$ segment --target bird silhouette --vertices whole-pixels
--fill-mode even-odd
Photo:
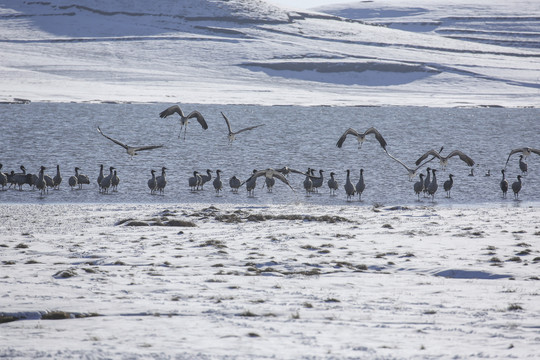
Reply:
[[[221,113],[221,114],[225,120],[226,123],[228,128],[228,137],[229,143],[232,143],[235,139],[236,135],[242,132],[252,130],[259,127],[263,126],[266,124],[261,124],[244,128],[235,132],[232,131],[230,122],[226,115],[222,112]]]
[[[186,116],[178,105],[173,105],[160,113],[159,115],[161,118],[165,118],[175,113],[180,114],[180,121],[181,125],[180,134],[182,133],[182,129],[184,129],[184,141],[186,137],[187,127],[190,118],[196,118],[197,120],[204,130],[208,129],[208,125],[207,125],[206,121],[200,112],[195,110],[190,113]]]
[[[526,158],[532,154],[533,153],[540,155],[540,150],[528,147],[524,147],[522,148],[518,148],[511,150],[511,151],[508,156],[505,166],[505,169],[510,159],[510,158],[513,154],[520,153],[520,151],[525,158]]]
[[[118,140],[112,138],[104,134],[101,129],[97,127],[98,132],[106,138],[115,143],[123,147],[130,156],[132,157],[138,154],[139,151],[150,150],[163,147],[163,145],[138,146],[130,146]]]
[[[443,156],[435,150],[431,149],[421,156],[415,163],[417,166],[429,156],[431,155],[435,157],[439,158],[441,166],[444,170],[447,167],[449,159],[455,156],[457,156],[469,166],[471,167],[475,164],[474,160],[467,155],[461,151],[457,150],[450,152],[447,156]]]
[[[522,176],[521,175],[517,175],[517,182],[516,180],[513,184],[512,182],[512,189],[514,193],[514,198],[517,200],[519,197],[519,193],[522,187],[522,179],[521,181]]]
[[[359,150],[362,146],[362,145],[365,140],[367,135],[373,134],[385,152],[386,152],[386,148],[387,144],[385,140],[379,132],[378,130],[372,127],[368,129],[363,133],[360,133],[355,130],[351,128],[347,129],[343,134],[338,140],[336,146],[339,148],[341,148],[345,140],[348,135],[352,135],[357,138]]]
[[[503,194],[503,198],[506,198],[507,193],[509,186],[507,179],[505,177],[505,170],[503,169],[501,170],[502,176],[502,178],[500,182],[500,187]]]

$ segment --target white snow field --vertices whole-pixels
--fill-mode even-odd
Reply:
[[[163,0],[156,2],[140,1],[70,0],[36,1],[2,0],[0,4],[0,101],[11,101],[15,98],[42,101],[140,102],[319,105],[512,106],[539,106],[540,56],[539,23],[540,1],[478,1],[475,6],[462,1],[381,2],[363,2],[338,8],[340,17],[329,14],[280,8],[260,0]],[[370,23],[350,19],[364,14]],[[383,26],[393,24],[410,32]],[[477,41],[481,36],[498,41]]]
[[[259,358],[297,359],[482,358],[538,358],[540,313],[540,232],[538,208],[522,207],[484,207],[428,208],[282,205],[254,207],[238,205],[37,205],[11,205],[0,206],[0,272],[0,321],[10,321],[0,324],[0,358],[17,359],[54,358],[116,359]]]

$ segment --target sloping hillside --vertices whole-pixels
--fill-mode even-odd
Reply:
[[[505,47],[389,28],[318,12],[302,13],[279,8],[260,0],[236,1],[200,0],[147,2],[143,1],[59,0],[47,2],[10,0],[0,3],[0,38],[3,50],[0,54],[0,100],[9,101],[15,98],[26,98],[35,101],[105,101],[282,104],[462,106],[469,105],[538,106],[540,69],[537,65],[540,55],[538,49]]]
[[[397,0],[375,0],[371,1],[352,2],[336,5],[328,5],[314,9],[328,14],[380,24],[395,29],[434,34],[449,38],[513,47],[540,49],[540,2],[527,0],[518,0],[510,2],[483,0],[472,1],[458,0],[449,1],[439,0],[418,0],[405,2]]]

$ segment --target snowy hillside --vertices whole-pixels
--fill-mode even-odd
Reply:
[[[504,46],[475,41],[467,41],[439,35],[443,31],[411,32],[316,12],[309,13],[279,8],[261,0],[140,1],[56,0],[49,2],[6,0],[0,2],[0,41],[2,45],[0,56],[0,101],[11,101],[14,97],[37,101],[86,101],[283,104],[468,106],[485,105],[516,106],[540,106],[540,50],[529,43],[519,46]],[[522,1],[513,6],[512,16],[524,16],[540,6],[535,2]],[[481,15],[490,18],[498,16],[504,2],[497,0]],[[391,22],[409,23],[412,11],[396,11]],[[491,33],[489,22],[478,20],[478,32]],[[503,37],[521,39],[523,32],[507,31]],[[470,16],[478,15],[474,8],[465,7]],[[368,21],[378,20],[372,7]],[[424,8],[423,16],[430,19],[431,8]],[[341,8],[337,15],[352,15]]]
[[[375,0],[323,6],[315,10],[338,16],[380,24],[391,28],[409,31],[437,34],[449,38],[493,44],[504,46],[540,49],[540,3],[527,0],[518,0],[510,2],[483,0],[470,1],[460,0],[447,1],[443,0],[416,0],[412,3],[395,0]]]

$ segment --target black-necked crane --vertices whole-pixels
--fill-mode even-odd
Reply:
[[[164,194],[164,190],[167,184],[166,174],[166,170],[169,170],[165,167],[162,167],[161,171],[161,175],[156,178],[156,188],[159,192],[161,194],[159,195]]]
[[[100,166],[100,169],[97,180],[99,192],[103,191],[102,190],[101,185],[101,181],[103,180],[104,176],[104,171],[103,173],[104,166],[102,163]]]
[[[449,174],[449,179],[447,180],[443,183],[443,187],[446,192],[446,197],[448,198],[452,197],[450,195],[451,190],[453,186],[453,179],[454,175],[453,174]]]
[[[132,157],[139,154],[137,152],[142,151],[155,149],[163,147],[163,145],[159,145],[139,146],[130,146],[120,141],[105,135],[99,127],[97,127],[98,132],[106,138],[118,145],[122,146],[126,151],[128,155]]]
[[[520,155],[519,160],[519,164],[520,170],[521,170],[523,175],[527,174],[528,172],[528,165],[524,160],[524,156],[522,155]]]
[[[258,171],[255,169],[254,169],[251,176],[245,181],[241,184],[243,185],[245,182],[248,195],[248,196],[253,197],[254,195],[254,191],[256,187],[256,181],[257,177],[255,175]]]
[[[265,176],[266,179],[270,178],[271,179],[277,178],[278,179],[287,185],[291,190],[295,191],[293,187],[290,184],[286,177],[279,171],[270,168],[267,169],[258,171],[254,171],[251,177],[247,180],[246,181],[246,186],[248,186],[248,182],[252,181],[253,185],[255,181],[258,177]]]
[[[229,143],[232,143],[235,139],[236,135],[242,132],[252,130],[259,127],[263,126],[266,124],[261,124],[244,128],[240,130],[233,132],[231,126],[230,122],[226,115],[222,112],[221,113],[221,114],[225,120],[228,130],[228,137]]]
[[[108,175],[105,177],[103,179],[100,184],[100,185],[102,189],[102,193],[106,194],[106,192],[107,194],[110,186],[111,188],[112,182],[112,178],[114,174],[112,171],[116,169],[114,167],[110,167],[109,170],[109,175]]]
[[[5,190],[5,186],[7,185],[7,174],[4,173],[0,171],[0,185],[2,186],[2,190]],[[0,166],[0,170],[1,170],[3,165],[1,163]]]
[[[201,176],[198,172],[199,171],[194,171],[193,174],[193,176],[188,179],[188,184],[191,190],[192,191],[193,191],[197,190],[201,182],[202,181]]]
[[[324,170],[320,169],[319,171],[319,175],[317,178],[313,173],[310,175],[314,175],[311,177],[312,183],[312,187],[314,191],[318,192],[318,189],[323,186],[324,180],[324,175],[323,177]],[[315,169],[312,169],[312,173],[314,170]]]
[[[89,176],[81,173],[79,173],[80,168],[76,168],[76,174],[79,187],[79,189],[82,189],[82,185],[85,184],[90,184]]]
[[[201,180],[199,185],[201,190],[203,190],[204,184],[212,179],[212,170],[208,169],[206,171],[206,175],[202,174],[203,175],[200,175]]]
[[[428,194],[432,196],[432,201],[434,201],[434,197],[436,192],[438,188],[438,185],[436,175],[436,169],[432,169],[432,179],[428,187]]]
[[[512,149],[508,156],[507,160],[505,164],[505,169],[510,159],[510,158],[513,154],[520,153],[526,158],[532,154],[533,153],[540,155],[540,150],[528,147],[525,147],[521,148]]]
[[[509,185],[507,180],[505,177],[505,171],[503,168],[501,171],[502,175],[502,178],[500,182],[500,188],[503,194],[503,198],[506,198]]]
[[[346,182],[344,186],[345,191],[347,195],[347,201],[350,201],[351,199],[355,194],[355,187],[351,181],[350,178],[350,172],[349,168],[346,172],[347,174],[346,178]]]
[[[22,186],[25,184],[31,184],[31,179],[32,175],[26,173],[26,168],[22,165],[21,164],[20,168],[22,172],[20,173],[14,173],[12,176],[12,183],[17,186],[18,186],[20,191],[22,191]]]
[[[77,166],[75,169],[75,175],[69,177],[68,182],[68,183],[72,190],[78,185],[78,172],[79,168]]]
[[[58,165],[56,166],[57,170],[56,174],[53,179],[53,184],[54,188],[58,190],[60,185],[62,181],[62,177],[60,171],[60,166]]]
[[[385,152],[386,152],[386,148],[387,144],[385,140],[379,132],[378,130],[373,127],[368,129],[363,133],[358,132],[351,128],[347,129],[343,134],[338,140],[336,146],[339,148],[341,148],[347,136],[351,135],[357,138],[359,150],[362,146],[362,145],[365,140],[367,135],[373,134]]]
[[[151,177],[148,181],[147,183],[152,195],[155,194],[155,193],[157,189],[157,183],[155,173],[156,171],[152,169],[151,172]]]
[[[120,179],[117,174],[117,170],[114,170],[112,179],[111,180],[112,190],[113,192],[117,192],[118,191],[117,188],[119,184],[120,180]]]
[[[221,175],[222,171],[218,169],[217,171],[216,169],[216,177],[213,182],[213,185],[216,192],[216,194],[220,195],[219,194],[223,187],[223,184],[221,179]]]
[[[419,181],[415,182],[413,188],[416,195],[417,193],[418,199],[419,202],[420,200],[420,193],[422,193],[424,189],[424,174],[419,174]]]
[[[303,183],[304,188],[306,192],[306,195],[309,195],[313,190],[313,182],[311,174],[311,168],[308,168],[308,169],[305,175],[306,176]]]
[[[360,169],[360,177],[355,187],[356,192],[359,196],[359,200],[361,201],[361,197],[363,192],[364,191],[366,186],[365,184],[364,177],[363,172],[364,174],[364,169]]]
[[[328,186],[330,190],[330,195],[336,195],[336,192],[339,186],[339,185],[336,179],[335,178],[335,173],[333,172],[330,173],[330,178],[328,181]]]
[[[204,130],[209,129],[205,119],[199,111],[195,110],[190,113],[186,116],[178,105],[173,105],[160,113],[159,115],[161,118],[165,118],[175,113],[180,114],[180,123],[181,125],[180,134],[182,133],[182,129],[184,129],[184,140],[185,140],[187,129],[188,124],[190,119],[195,117]]]
[[[238,193],[238,190],[241,185],[241,181],[235,176],[233,176],[229,181],[229,186],[230,186],[233,193]]]
[[[519,193],[522,187],[522,179],[521,181],[522,176],[521,175],[517,175],[517,182],[516,180],[513,184],[512,182],[512,189],[514,194],[514,198],[517,200],[519,197]]]
[[[442,156],[440,153],[433,149],[431,149],[421,156],[415,163],[417,166],[423,162],[427,157],[432,156],[437,157],[440,161],[442,169],[446,169],[449,159],[455,156],[457,156],[463,161],[470,167],[471,167],[475,164],[474,160],[460,150],[455,150],[451,152],[446,156]]]
[[[408,173],[409,181],[412,181],[417,174],[417,171],[426,163],[424,163],[420,165],[415,168],[411,168],[409,167],[404,163],[400,160],[394,156],[387,152],[387,155],[395,161],[402,165],[407,171]]]
[[[47,169],[43,166],[41,166],[39,172],[38,177],[35,184],[37,189],[41,190],[40,191],[40,195],[42,196],[46,193],[47,189],[47,185],[44,176],[44,170]]]

